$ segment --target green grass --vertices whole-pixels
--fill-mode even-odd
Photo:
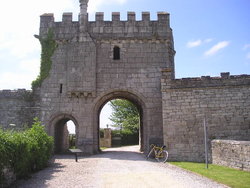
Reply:
[[[209,178],[217,182],[224,184],[233,188],[250,188],[250,172],[242,171],[226,167],[215,165],[209,164],[209,168],[207,169],[205,168],[205,164],[203,163],[182,162],[181,162],[170,162],[170,164],[172,164],[188,170],[196,173]]]
[[[106,147],[100,147],[100,151],[101,149],[102,151],[108,148]]]

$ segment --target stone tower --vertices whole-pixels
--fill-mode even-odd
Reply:
[[[79,0],[80,4],[80,21],[79,19],[80,27],[80,32],[86,32],[87,30],[88,14],[87,15],[88,1],[90,0]]]
[[[220,77],[203,76],[199,78],[189,78],[175,79],[174,58],[174,48],[172,32],[169,22],[169,14],[164,12],[158,12],[156,20],[151,20],[149,12],[142,12],[142,20],[136,20],[135,12],[128,12],[126,20],[120,20],[120,13],[116,12],[112,13],[112,21],[105,21],[103,12],[97,12],[95,21],[89,21],[87,12],[88,0],[80,0],[80,12],[79,21],[72,21],[72,13],[64,13],[61,22],[55,22],[53,14],[45,14],[41,16],[39,40],[48,40],[56,47],[50,59],[51,66],[47,73],[47,77],[33,91],[19,90],[14,91],[8,90],[0,91],[0,125],[5,128],[15,125],[19,128],[26,124],[31,124],[33,117],[39,117],[45,126],[49,134],[55,138],[55,151],[59,152],[67,149],[67,134],[65,126],[67,121],[71,120],[76,124],[77,147],[88,153],[96,153],[99,149],[99,117],[102,107],[110,100],[119,98],[126,99],[132,102],[138,107],[140,114],[140,142],[141,150],[146,151],[151,143],[166,145],[169,152],[169,160],[182,161],[196,161],[202,162],[204,158],[204,134],[203,124],[205,116],[207,124],[209,142],[213,139],[250,140],[250,75],[239,75],[233,76],[228,73],[222,73]],[[210,158],[213,149],[209,147]]]
[[[53,31],[57,47],[52,57],[52,66],[48,76],[43,82],[39,89],[41,101],[40,105],[41,109],[40,118],[47,127],[49,134],[55,137],[57,150],[60,150],[60,146],[63,141],[62,131],[65,124],[68,120],[72,120],[76,124],[77,146],[88,153],[94,153],[98,151],[99,116],[101,109],[108,101],[118,98],[128,99],[136,105],[140,111],[141,118],[140,135],[141,150],[146,150],[150,142],[154,142],[163,143],[162,122],[162,116],[161,87],[160,83],[161,77],[161,69],[167,69],[172,70],[170,78],[174,78],[174,52],[172,31],[169,25],[169,14],[164,12],[158,12],[158,19],[154,21],[150,20],[150,12],[142,12],[142,20],[136,21],[134,12],[128,12],[128,17],[126,21],[120,21],[120,13],[116,12],[112,13],[112,21],[105,21],[103,12],[96,13],[96,21],[88,21],[87,6],[88,8],[88,0],[80,0],[80,12],[79,21],[72,21],[72,13],[63,13],[62,22],[55,22],[52,14],[45,14],[41,16],[40,29],[39,38],[46,38],[49,30]]]

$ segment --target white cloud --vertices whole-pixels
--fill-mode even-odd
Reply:
[[[24,71],[29,73],[30,74],[38,75],[38,74],[40,70],[40,59],[35,59],[35,58],[33,59],[25,60],[21,61],[19,66],[21,71]]]
[[[0,1],[0,21],[1,25],[0,36],[0,56],[1,60],[0,75],[0,89],[10,89],[25,88],[30,89],[32,80],[36,78],[38,74],[40,65],[40,45],[38,40],[34,38],[33,34],[38,34],[39,30],[40,16],[41,14],[51,12],[55,14],[55,20],[60,20],[63,12],[77,12],[76,17],[80,10],[78,1],[74,0],[35,0],[13,0],[11,1]]]
[[[228,41],[223,41],[218,43],[212,47],[207,51],[203,54],[206,56],[210,56],[214,55],[221,50],[229,45],[230,42]]]
[[[39,32],[40,15],[44,13],[54,13],[56,22],[61,20],[63,12],[74,12],[74,18],[77,18],[80,10],[79,4],[78,0],[35,0],[13,0],[11,1],[0,1],[0,21],[1,25],[0,36],[0,56],[1,60],[0,75],[0,89],[4,89],[9,88],[9,89],[20,88],[30,88],[31,81],[35,79],[39,72],[40,60],[40,45],[38,40],[34,38],[33,34],[38,34]],[[88,12],[92,12],[99,10],[102,5],[108,5],[117,4],[122,5],[129,0],[90,0]],[[8,64],[2,62],[10,62]]]
[[[202,43],[202,41],[201,40],[197,40],[195,41],[191,41],[187,43],[187,47],[190,48],[196,47],[201,45]]]
[[[35,80],[39,73],[40,67],[40,59],[39,59],[33,58],[35,59],[26,59],[19,62],[14,65],[16,66],[11,69],[8,69],[8,71],[1,72],[0,75],[0,90],[3,89],[12,89],[23,88],[30,89],[31,87],[31,83],[34,79]],[[4,67],[6,65],[1,65],[1,67]],[[15,72],[14,70],[15,68]]]
[[[205,43],[209,43],[213,41],[213,39],[211,38],[206,39],[204,41]]]
[[[189,41],[186,46],[189,48],[197,47],[200,46],[205,43],[209,43],[214,39],[211,38],[209,38],[207,39],[202,40],[200,39],[193,41]]]
[[[243,50],[248,50],[246,49],[250,48],[250,44],[245,44],[243,48]]]
[[[0,74],[0,90],[5,89],[14,89],[23,88],[30,89],[31,87],[31,81],[35,79],[37,75],[24,73],[4,72],[6,73]]]

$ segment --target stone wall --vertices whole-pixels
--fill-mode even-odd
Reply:
[[[33,118],[39,115],[39,107],[35,107],[34,96],[32,92],[24,89],[20,89],[18,90],[4,90],[0,91],[0,126],[7,129],[20,129],[24,127],[25,126],[29,126],[33,123]]]
[[[50,28],[54,33],[54,38],[58,44],[52,59],[52,66],[48,77],[43,81],[40,92],[41,100],[41,120],[47,127],[49,134],[53,136],[55,131],[57,117],[62,117],[66,116],[73,119],[77,129],[77,146],[83,150],[90,153],[94,153],[98,151],[99,141],[98,128],[99,130],[99,114],[102,107],[110,100],[118,98],[126,99],[132,102],[140,109],[141,121],[141,149],[146,151],[149,146],[150,140],[157,139],[159,143],[163,143],[162,118],[162,100],[160,80],[161,80],[161,69],[166,68],[170,68],[174,69],[174,55],[172,31],[169,25],[169,13],[158,13],[158,19],[154,21],[150,20],[150,14],[145,12],[142,15],[142,20],[136,22],[134,13],[128,13],[128,20],[124,21],[120,21],[120,13],[112,13],[112,21],[103,21],[103,13],[96,13],[96,21],[88,21],[83,12],[77,22],[72,21],[72,13],[65,13],[61,22],[55,22],[52,14],[45,14],[41,16],[40,29],[39,38],[45,38]],[[114,50],[117,46],[120,51],[120,59],[114,59]],[[174,70],[170,77],[174,78]]]
[[[96,13],[96,21],[88,21],[87,10],[87,0],[82,0],[79,21],[72,21],[72,13],[64,13],[61,22],[55,22],[53,14],[45,14],[41,16],[39,38],[45,38],[49,30],[53,31],[57,47],[52,57],[52,65],[48,76],[42,83],[40,88],[36,88],[33,92],[23,90],[13,91],[0,91],[0,124],[5,127],[14,124],[18,126],[31,122],[33,117],[38,116],[45,125],[48,132],[51,136],[58,137],[58,143],[63,135],[60,126],[72,119],[76,127],[76,145],[86,153],[94,153],[99,151],[99,117],[102,107],[110,100],[120,98],[130,100],[138,107],[140,114],[140,137],[141,150],[147,151],[150,143],[163,144],[163,139],[169,150],[169,158],[173,160],[196,161],[203,161],[204,156],[203,121],[205,117],[207,123],[209,140],[218,139],[250,140],[250,75],[232,76],[227,73],[222,73],[220,77],[208,77],[175,79],[174,55],[175,55],[172,32],[169,22],[169,13],[159,12],[157,20],[151,20],[148,12],[142,12],[142,20],[137,21],[133,12],[128,12],[128,19],[124,21],[120,20],[120,13],[112,13],[112,21],[104,21],[104,13]],[[114,49],[119,49],[119,59],[114,58]]]
[[[110,128],[106,128],[104,129],[104,133],[103,137],[100,137],[100,145],[99,143],[100,147],[105,147],[110,148],[111,146],[112,137],[111,133],[111,129]]]
[[[112,12],[112,21],[104,21],[104,13],[98,12],[96,15],[96,21],[87,21],[87,32],[92,36],[97,39],[103,39],[110,38],[110,34],[115,38],[128,38],[128,37],[136,39],[153,38],[163,38],[168,39],[172,38],[172,31],[170,28],[169,14],[165,12],[158,12],[157,16],[157,20],[150,20],[150,12],[142,12],[142,20],[139,21],[134,19],[136,16],[134,12],[128,12],[127,16],[127,20],[120,20],[120,12]],[[72,20],[72,13],[64,13],[62,18],[62,22],[55,22],[53,14],[45,14],[41,15],[40,30],[40,35],[45,35],[48,31],[49,28],[53,28],[57,39],[61,39],[62,41],[73,40],[71,39],[77,40],[76,36],[79,36],[79,28],[81,23]]]
[[[215,164],[226,166],[242,170],[250,171],[250,141],[245,141],[225,140],[213,140],[212,143],[212,163]]]
[[[250,76],[245,75],[239,76],[230,76],[229,73],[224,73],[219,77],[210,78],[210,77],[179,79],[171,80],[167,79],[171,70],[168,69],[163,71],[162,87],[163,97],[163,121],[164,141],[168,148],[170,160],[187,161],[204,161],[204,139],[203,122],[205,117],[208,130],[209,143],[212,139],[223,139],[246,140],[250,140]],[[210,148],[209,157],[211,161],[211,150]]]

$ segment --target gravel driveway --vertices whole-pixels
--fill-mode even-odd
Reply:
[[[144,155],[138,152],[139,146],[131,146],[125,147],[108,149],[104,152],[100,154],[87,157],[80,157],[76,163],[73,155],[67,155],[55,156],[54,161],[49,167],[33,175],[31,179],[18,181],[13,187],[34,188],[50,187],[61,188],[84,187],[116,188],[139,187],[147,188],[164,187],[193,188],[201,188],[205,187],[208,188],[227,187],[220,184],[218,184],[210,180],[183,170],[179,168],[166,163],[164,164],[155,162],[154,160],[147,161]]]

